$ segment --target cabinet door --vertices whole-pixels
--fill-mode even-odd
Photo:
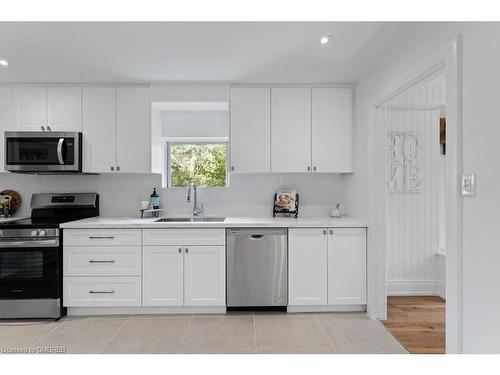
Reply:
[[[225,246],[190,246],[185,248],[184,267],[184,306],[225,306]]]
[[[52,131],[71,131],[80,132],[82,129],[82,88],[78,87],[49,87],[48,89],[47,124]]]
[[[13,89],[15,116],[15,125],[18,130],[25,131],[40,131],[47,128],[47,88],[43,87],[16,87]]]
[[[271,119],[270,98],[270,88],[231,88],[231,95],[231,173],[270,173],[271,149],[271,134],[270,123]]]
[[[352,88],[312,88],[312,167],[314,172],[352,172]]]
[[[326,230],[318,228],[313,228],[309,229],[289,229],[289,305],[327,305],[327,248],[328,244]]]
[[[129,173],[151,173],[151,125],[150,121],[151,109],[150,87],[122,87],[117,89],[117,168],[118,172]]]
[[[328,241],[328,304],[333,305],[353,305],[366,304],[366,230],[363,228],[335,228],[329,230]]]
[[[6,131],[12,130],[12,88],[8,87],[0,87],[0,172],[4,172],[4,159],[5,155],[4,146],[5,148],[4,133]]]
[[[113,172],[116,170],[116,89],[112,87],[85,87],[83,90],[83,170],[86,172],[98,173]]]
[[[143,246],[143,306],[183,306],[183,248],[180,246]]]
[[[307,172],[311,170],[311,88],[273,88],[271,91],[271,172]]]

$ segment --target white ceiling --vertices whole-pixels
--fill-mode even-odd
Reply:
[[[0,58],[7,58],[10,66],[0,69],[0,82],[140,82],[163,81],[231,81],[238,82],[275,83],[352,82],[391,46],[401,34],[407,31],[412,23],[354,22],[218,23],[173,23],[11,23],[1,22],[0,27]],[[319,43],[320,35],[333,35],[331,42],[324,46]]]

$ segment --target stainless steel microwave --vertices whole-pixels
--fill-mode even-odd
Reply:
[[[5,170],[10,172],[25,173],[80,173],[82,170],[82,134],[79,132],[5,132]]]

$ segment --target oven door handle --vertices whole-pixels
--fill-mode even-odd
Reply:
[[[59,247],[59,240],[57,237],[56,239],[38,240],[0,240],[0,248],[20,248],[27,247],[25,248],[47,247]]]
[[[58,142],[57,150],[57,154],[59,162],[60,165],[64,165],[63,155],[62,154],[62,150],[63,144],[65,139],[64,138],[60,138]]]

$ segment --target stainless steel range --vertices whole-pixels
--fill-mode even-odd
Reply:
[[[58,228],[61,223],[99,215],[99,202],[98,195],[94,193],[69,193],[65,194],[33,194],[31,201],[31,218],[0,223],[0,319],[19,318],[52,318],[57,319],[65,314],[62,302],[62,229]]]

